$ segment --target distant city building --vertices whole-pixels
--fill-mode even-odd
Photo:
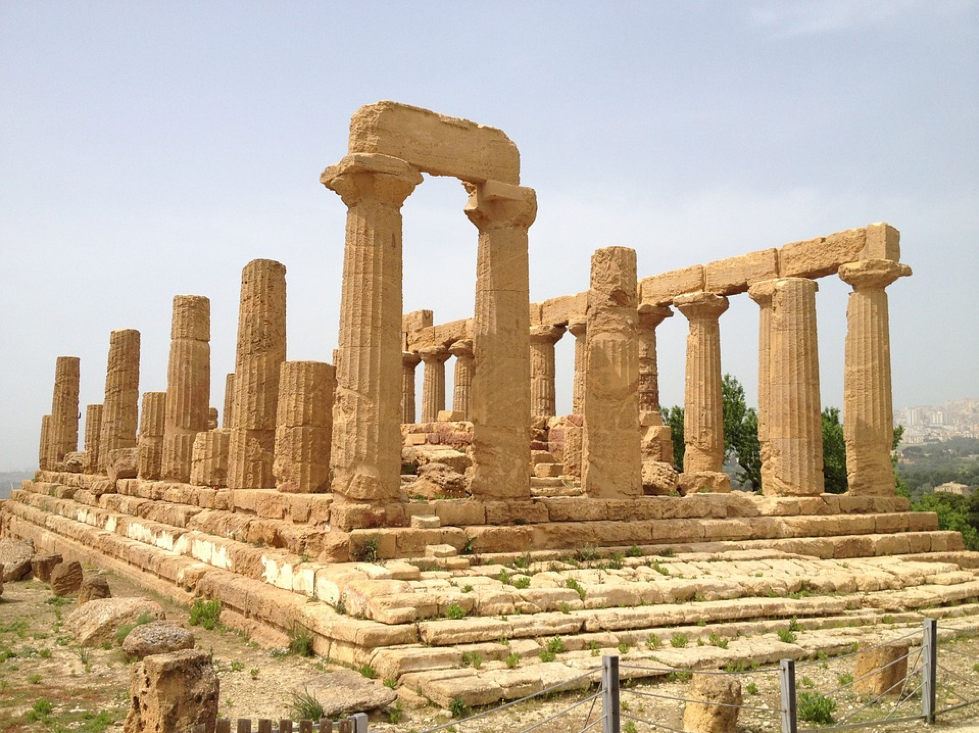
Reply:
[[[958,437],[979,438],[979,398],[966,398],[948,402],[941,406],[917,406],[901,408],[894,412],[894,425],[903,425],[905,429],[902,444],[917,444],[940,441]]]
[[[938,492],[954,494],[965,496],[969,495],[971,491],[970,487],[964,484],[953,482],[948,482],[935,487],[933,491]]]

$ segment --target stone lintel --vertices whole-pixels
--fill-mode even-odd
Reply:
[[[641,303],[653,305],[671,305],[675,297],[681,294],[702,291],[705,287],[705,274],[703,265],[698,264],[689,267],[671,271],[642,279],[639,284]]]

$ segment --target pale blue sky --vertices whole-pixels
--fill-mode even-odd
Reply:
[[[390,98],[502,128],[522,151],[522,182],[538,191],[539,216],[531,232],[532,297],[537,300],[587,289],[590,252],[603,245],[634,246],[643,276],[884,220],[902,230],[902,256],[916,274],[890,287],[895,407],[979,395],[979,297],[979,5],[975,2],[481,2],[0,2],[0,407],[0,471],[34,467],[40,416],[49,411],[55,358],[63,353],[82,357],[82,405],[102,401],[108,333],[113,328],[138,328],[143,337],[141,390],[164,390],[171,300],[177,292],[212,298],[212,404],[221,408],[225,373],[233,368],[240,268],[255,256],[278,259],[288,266],[289,359],[330,359],[336,340],[345,208],[317,182],[320,171],[344,155],[349,117],[362,104]],[[456,181],[429,178],[405,204],[405,311],[431,307],[440,322],[472,315],[476,232],[461,212],[466,197]],[[818,295],[823,404],[841,405],[846,287],[835,278],[824,278]],[[743,380],[752,401],[756,391],[757,306],[739,295],[722,321],[723,367]],[[664,404],[681,403],[685,320],[678,314],[660,328],[661,393]],[[570,409],[570,336],[558,343],[559,411]]]

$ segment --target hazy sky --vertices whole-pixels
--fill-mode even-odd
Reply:
[[[902,231],[902,258],[915,274],[889,287],[895,407],[979,395],[979,3],[962,1],[680,2],[40,2],[0,0],[0,471],[35,467],[40,417],[50,411],[55,357],[74,354],[82,359],[81,406],[102,401],[109,330],[134,327],[142,332],[141,390],[164,391],[172,295],[191,292],[212,299],[212,405],[222,407],[224,375],[233,369],[240,268],[256,256],[280,260],[288,267],[288,358],[330,360],[337,334],[345,206],[317,182],[320,171],[345,155],[349,117],[360,105],[390,98],[499,127],[520,147],[523,183],[538,192],[539,216],[531,231],[531,297],[538,300],[587,289],[590,252],[608,244],[634,247],[642,276],[883,221]],[[404,205],[405,311],[430,308],[440,322],[472,315],[477,231],[462,214],[466,194],[455,180],[428,178]],[[834,277],[821,279],[818,300],[822,402],[841,405],[846,286]],[[757,305],[738,295],[722,320],[723,369],[741,378],[753,403],[757,380]],[[685,319],[678,313],[658,330],[662,402],[682,404]],[[558,343],[559,413],[570,410],[572,337]]]

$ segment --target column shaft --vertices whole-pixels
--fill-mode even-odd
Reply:
[[[530,337],[531,385],[531,413],[533,417],[553,417],[556,412],[555,377],[555,345],[566,329],[562,326],[542,325],[531,328]]]
[[[190,483],[199,486],[206,486],[217,488],[227,486],[227,477],[231,430],[224,428],[198,433],[195,439],[193,449]]]
[[[83,472],[87,474],[94,474],[98,472],[101,428],[103,409],[103,404],[86,405],[85,432],[84,438],[85,462]]]
[[[138,443],[138,477],[147,480],[157,480],[161,478],[164,455],[164,445],[168,407],[168,392],[147,392],[143,394]]]
[[[656,329],[663,320],[673,315],[670,307],[640,306],[638,318],[639,376],[639,400],[640,422],[642,426],[661,426],[663,422],[660,407],[657,354]]]
[[[748,289],[749,297],[759,305],[758,412],[757,419],[761,464],[762,493],[766,495],[774,495],[773,469],[769,436],[769,424],[771,409],[771,348],[772,298],[775,291],[776,280],[768,280],[753,285]]]
[[[110,335],[110,344],[108,357],[99,451],[99,472],[105,472],[110,452],[117,449],[137,447],[137,426],[139,391],[140,333],[135,330],[115,330]]]
[[[424,366],[424,370],[421,423],[432,423],[437,421],[439,412],[445,409],[445,362],[449,355],[447,351],[440,348],[434,347],[420,350],[420,356]]]
[[[572,414],[583,414],[586,385],[587,352],[586,341],[586,322],[582,320],[569,323],[568,329],[575,338],[574,357],[573,398]]]
[[[471,413],[471,389],[475,365],[472,339],[464,339],[454,343],[450,348],[450,353],[456,357],[454,372],[453,411],[462,414],[464,420],[469,421]]]
[[[417,365],[420,361],[420,356],[415,352],[402,352],[402,424],[412,424],[416,422],[416,409],[415,370]]]
[[[587,495],[594,498],[621,498],[642,495],[639,419],[639,366],[637,328],[637,276],[635,251],[624,247],[598,249],[591,258],[591,276],[587,313],[587,373],[583,449],[583,486]]]
[[[286,362],[282,363],[276,433],[274,471],[276,478],[276,486],[279,491],[297,493],[324,493],[330,490],[330,478],[329,474],[332,432],[334,395],[336,378],[334,366],[323,362],[305,361]]]
[[[52,469],[62,464],[67,453],[77,451],[78,442],[80,362],[79,357],[59,356],[56,363],[56,371],[52,402],[51,421],[51,453]]]
[[[53,465],[52,460],[53,456],[52,429],[51,425],[52,419],[52,415],[43,415],[41,423],[39,446],[39,469],[43,471],[49,470],[53,470]]]
[[[226,375],[225,391],[224,396],[224,406],[221,424],[223,428],[230,429],[233,425],[233,417],[235,393],[235,374],[231,373]]]

